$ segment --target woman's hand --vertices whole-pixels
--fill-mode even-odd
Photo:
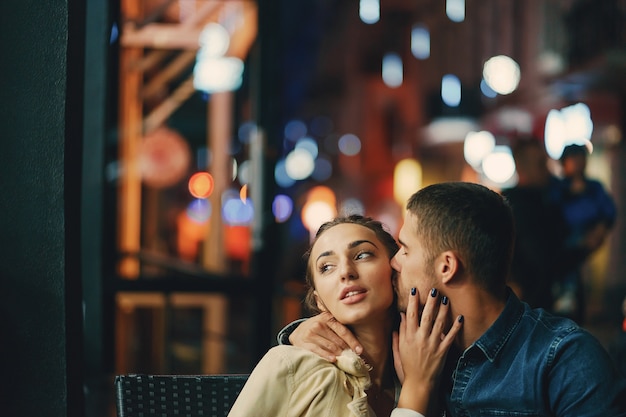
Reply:
[[[401,321],[398,335],[394,335],[393,340],[394,366],[403,386],[397,408],[407,408],[426,414],[430,398],[438,384],[438,379],[443,367],[449,349],[462,326],[462,316],[457,317],[446,334],[449,307],[449,303],[446,297],[439,298],[436,290],[432,290],[427,300],[420,318],[419,313],[419,295],[415,289],[415,294],[410,294],[406,314],[401,312]]]

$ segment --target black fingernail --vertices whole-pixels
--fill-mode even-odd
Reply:
[[[448,300],[447,296],[443,296],[441,300],[441,302],[443,305],[447,305],[448,304]]]
[[[458,318],[458,320],[461,324],[464,320],[464,319],[463,315],[460,315]]]
[[[432,297],[435,297],[437,294],[437,289],[433,288],[432,288],[430,293]]]
[[[412,288],[411,289],[411,294],[412,296],[416,295],[416,288],[414,287]]]

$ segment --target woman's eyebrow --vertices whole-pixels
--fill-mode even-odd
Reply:
[[[373,242],[369,240],[358,240],[356,241],[350,242],[348,246],[348,249],[352,249],[366,243],[368,243],[372,245],[377,248],[379,247]],[[331,250],[320,253],[320,255],[316,258],[316,262],[321,258],[327,256],[333,255],[335,252]]]
[[[351,249],[356,247],[362,244],[367,243],[371,244],[372,245],[377,248],[377,245],[371,241],[367,240],[356,240],[358,241],[351,242],[348,246],[349,249]]]

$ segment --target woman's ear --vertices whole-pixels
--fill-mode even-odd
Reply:
[[[315,298],[316,304],[318,308],[321,312],[326,312],[328,311],[324,304],[320,298],[316,290],[313,293]]]
[[[451,251],[445,251],[439,255],[436,264],[436,272],[441,278],[442,283],[446,284],[450,282],[457,274],[460,270],[461,267],[460,260],[455,252]]]

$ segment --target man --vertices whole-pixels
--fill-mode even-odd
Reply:
[[[608,354],[596,339],[569,319],[550,315],[541,309],[533,310],[519,299],[506,285],[513,250],[514,230],[511,208],[500,195],[480,185],[460,182],[435,184],[418,191],[408,201],[404,225],[399,234],[400,249],[391,262],[398,275],[396,287],[401,311],[406,308],[410,288],[418,288],[420,305],[424,305],[431,287],[450,300],[451,317],[464,316],[464,324],[455,341],[456,351],[449,351],[447,365],[442,374],[441,390],[448,416],[594,416],[626,416],[626,382],[613,365]],[[358,342],[344,329],[326,315],[305,320],[288,338],[292,343],[326,355],[336,354],[346,345],[358,351]],[[411,339],[401,335],[398,349],[405,380],[418,378],[419,370],[411,368],[411,356],[419,353],[411,344]],[[403,409],[404,415],[420,416]]]
[[[600,248],[608,236],[616,220],[617,212],[615,204],[611,196],[605,189],[601,182],[591,178],[586,175],[587,160],[589,152],[587,146],[573,144],[565,147],[561,156],[560,161],[563,171],[563,180],[551,186],[551,198],[560,206],[569,230],[566,243],[566,247],[570,253],[569,262],[573,266],[565,278],[555,305],[555,310],[558,314],[568,316],[581,325],[584,321],[586,313],[585,309],[586,305],[583,274],[583,267],[592,254]]]
[[[549,195],[550,186],[559,180],[548,171],[547,155],[541,141],[535,138],[523,139],[519,138],[512,149],[519,181],[514,187],[503,189],[502,193],[512,208],[516,232],[516,236],[509,284],[519,298],[534,308],[540,307],[548,311],[553,311],[554,302],[553,289],[564,281],[563,278],[571,267],[567,262],[574,254],[567,253],[565,245],[568,229],[565,219],[558,204],[550,200]]]

